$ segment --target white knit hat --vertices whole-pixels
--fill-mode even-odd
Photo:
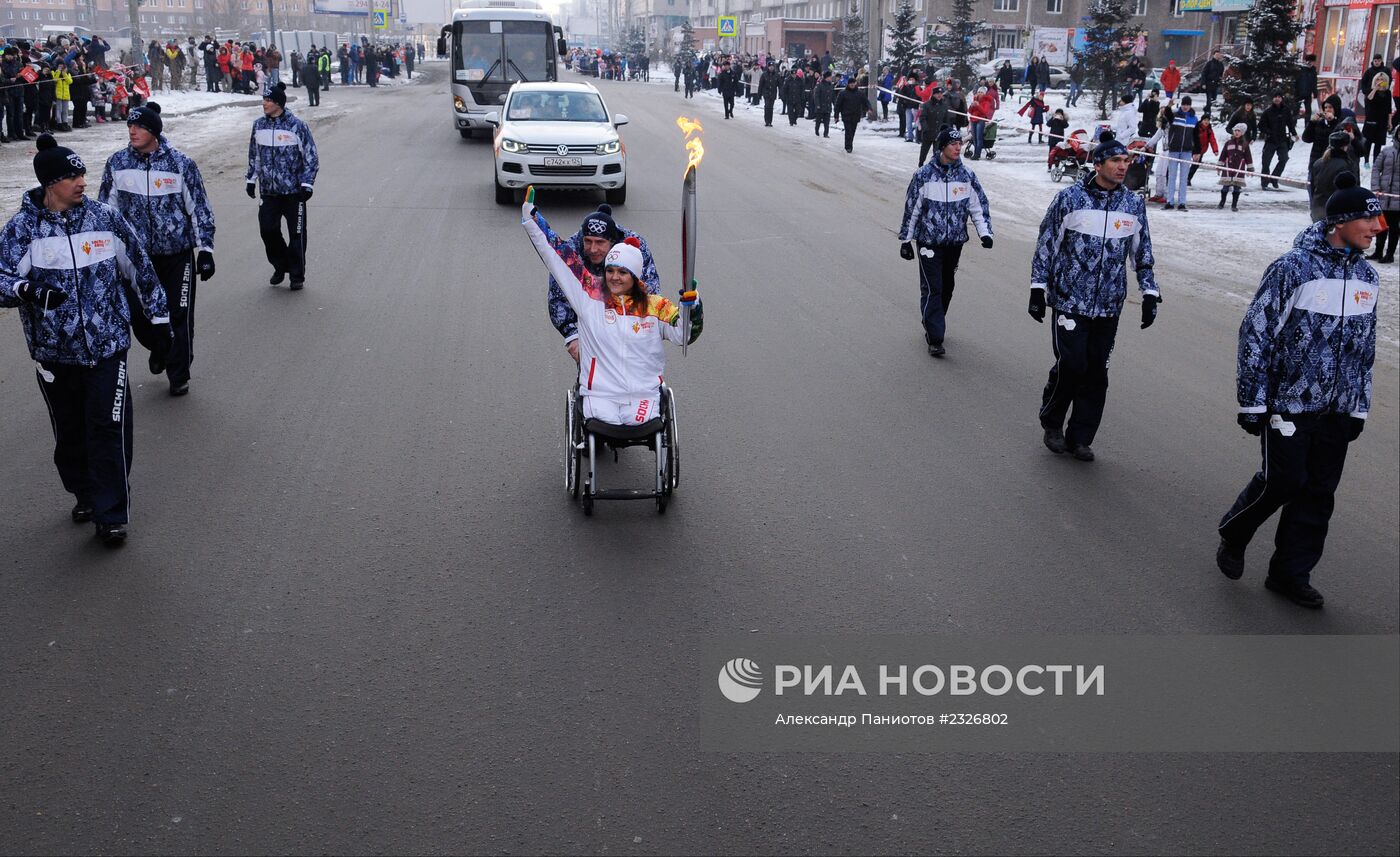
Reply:
[[[1248,129],[1246,123],[1238,123],[1231,128],[1232,133],[1237,132],[1245,133]]]
[[[605,267],[618,267],[628,270],[638,281],[642,281],[643,257],[635,238],[629,237],[626,241],[615,245],[608,253],[605,260]]]

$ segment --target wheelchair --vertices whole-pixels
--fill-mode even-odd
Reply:
[[[569,496],[579,502],[585,515],[591,517],[596,500],[654,500],[658,514],[665,514],[668,504],[679,481],[680,453],[675,402],[672,390],[664,382],[660,387],[661,412],[658,417],[636,426],[615,425],[598,420],[584,418],[582,396],[576,383],[566,394],[565,487]],[[642,445],[655,453],[655,485],[650,488],[624,489],[620,488],[600,489],[596,470],[599,454],[611,449],[616,462],[619,449]]]

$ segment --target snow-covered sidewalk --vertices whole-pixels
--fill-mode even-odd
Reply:
[[[1255,293],[1262,273],[1309,223],[1307,191],[1284,184],[1281,191],[1262,191],[1254,180],[1242,192],[1239,212],[1218,209],[1219,187],[1215,170],[1201,168],[1188,192],[1188,212],[1162,211],[1160,205],[1149,205],[1149,218],[1159,278],[1167,298],[1188,293],[1226,304],[1230,316],[1238,315]],[[1025,121],[1014,113],[1021,103],[1004,102],[996,117],[1001,129],[995,148],[997,158],[966,162],[977,174],[990,199],[996,231],[1033,241],[1041,219],[1053,196],[1067,185],[1053,182],[1046,168],[1047,144],[1027,142],[1026,133],[1010,130]],[[840,121],[834,118],[831,138],[815,138],[807,119],[791,128],[785,119],[763,128],[762,109],[739,99],[735,120],[753,125],[757,134],[778,134],[850,160],[873,171],[902,191],[917,166],[919,146],[897,137],[898,125],[892,108],[889,121],[862,122],[856,136],[853,156],[842,153]],[[1378,308],[1380,351],[1389,364],[1400,362],[1400,303],[1395,299],[1396,265],[1377,266],[1386,285]],[[1282,177],[1305,180],[1309,146],[1299,141],[1294,147]],[[1093,129],[1098,122],[1085,94],[1078,107],[1066,110],[1071,129]],[[715,91],[704,91],[685,104],[720,114],[723,104]],[[1064,94],[1049,93],[1050,112],[1063,107]],[[1253,144],[1256,169],[1262,161],[1262,143]],[[1363,167],[1362,184],[1369,185],[1369,169]],[[1028,258],[1021,272],[1029,285]],[[891,212],[891,232],[899,212]],[[663,85],[653,73],[652,87]],[[1207,153],[1206,163],[1214,163],[1215,156]],[[834,157],[830,169],[841,169]]]

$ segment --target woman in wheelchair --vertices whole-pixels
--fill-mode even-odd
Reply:
[[[661,386],[665,370],[664,339],[683,346],[697,340],[703,328],[702,306],[694,291],[683,292],[681,307],[660,295],[649,295],[639,276],[643,268],[642,254],[636,243],[619,243],[606,256],[604,282],[598,282],[569,243],[555,233],[535,207],[533,187],[528,190],[522,211],[522,224],[540,256],[577,315],[580,342],[579,385],[585,420],[596,420],[618,426],[640,426],[661,416]]]

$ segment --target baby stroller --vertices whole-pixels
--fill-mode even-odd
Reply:
[[[1145,199],[1149,195],[1148,183],[1150,169],[1146,152],[1146,142],[1142,140],[1134,140],[1128,144],[1127,149],[1133,157],[1126,174],[1124,182],[1124,186]]]
[[[1059,183],[1067,174],[1073,176],[1073,180],[1078,180],[1089,171],[1088,163],[1089,153],[1087,142],[1087,130],[1080,128],[1070,132],[1068,137],[1055,145],[1050,154],[1049,169],[1053,182]]]
[[[982,156],[988,159],[995,159],[996,155],[994,148],[998,133],[998,123],[994,120],[990,120],[985,123],[983,130],[983,143],[981,152]]]

